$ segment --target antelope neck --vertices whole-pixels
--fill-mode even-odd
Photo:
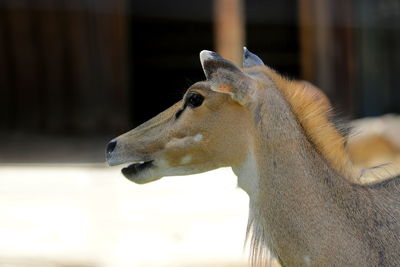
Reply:
[[[279,117],[274,117],[268,114],[274,113],[261,110],[266,118],[256,126],[256,133],[246,161],[240,166],[233,169],[238,178],[238,183],[248,194],[250,199],[249,228],[257,238],[251,242],[259,251],[260,247],[268,247],[279,259],[284,259],[284,263],[295,265],[305,261],[315,264],[315,257],[321,253],[321,247],[325,249],[329,247],[333,239],[353,241],[354,249],[362,255],[364,251],[368,251],[363,245],[356,241],[357,231],[346,223],[351,207],[342,207],[343,203],[336,196],[340,194],[342,200],[349,200],[355,188],[335,171],[314,147],[303,132],[301,127],[289,110],[283,111]],[[330,230],[329,236],[325,233]]]

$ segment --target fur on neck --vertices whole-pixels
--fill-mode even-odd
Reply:
[[[261,211],[250,206],[248,222],[246,233],[246,245],[249,245],[250,253],[249,257],[250,259],[251,266],[272,266],[272,262],[276,260],[276,256],[273,250],[270,250],[274,247],[270,238],[268,238],[268,232],[265,228],[265,223],[261,222],[262,215],[257,213]]]
[[[328,99],[320,90],[309,83],[304,81],[291,81],[281,76],[271,69],[264,66],[261,70],[273,81],[283,96],[290,106],[292,111],[303,129],[306,136],[314,146],[319,153],[323,156],[332,168],[345,177],[351,179],[354,174],[354,170],[346,146],[346,139],[329,119],[332,117],[332,107]]]
[[[267,67],[256,67],[268,76],[276,86],[288,104],[291,110],[302,129],[305,136],[331,167],[336,172],[349,180],[354,174],[354,170],[347,151],[345,138],[330,120],[331,116],[332,108],[328,99],[320,90],[309,83],[302,81],[291,81],[281,76],[271,69]],[[252,266],[267,266],[272,264],[276,255],[273,250],[274,245],[268,235],[268,230],[263,219],[262,209],[258,207],[259,203],[251,203],[252,199],[250,196],[250,207],[246,237],[246,243],[250,245],[250,258]],[[249,179],[259,179],[259,177],[242,177]],[[257,167],[252,164],[247,164],[248,166]],[[250,184],[254,189],[254,182]],[[250,174],[247,169],[246,173]],[[268,203],[263,204],[268,206]]]

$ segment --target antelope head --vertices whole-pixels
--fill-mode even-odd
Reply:
[[[106,154],[108,165],[128,164],[122,170],[123,176],[136,183],[147,183],[165,176],[188,175],[207,171],[221,167],[241,165],[247,156],[252,124],[250,122],[252,117],[248,107],[258,82],[229,61],[210,51],[201,51],[200,60],[207,80],[193,84],[184,95],[182,100],[160,114],[132,130],[114,139],[108,144]],[[259,59],[252,55],[245,49],[245,66],[261,64]]]

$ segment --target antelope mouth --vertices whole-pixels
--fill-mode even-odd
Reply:
[[[135,163],[129,165],[121,170],[122,173],[126,178],[131,179],[135,177],[142,172],[151,168],[155,166],[153,163],[155,161],[151,160],[149,161],[142,161]]]

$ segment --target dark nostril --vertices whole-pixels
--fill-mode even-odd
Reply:
[[[107,155],[111,154],[114,150],[116,146],[117,142],[116,140],[112,140],[112,141],[108,143],[106,150],[107,151]]]

